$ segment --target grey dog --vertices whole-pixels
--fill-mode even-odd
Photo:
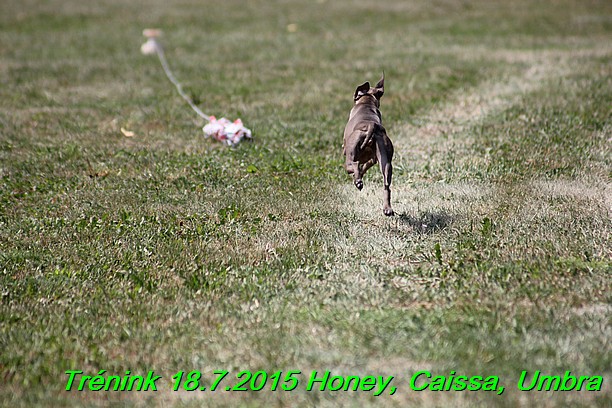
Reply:
[[[370,87],[370,83],[366,82],[357,88],[354,95],[354,105],[350,113],[349,120],[344,131],[343,151],[345,156],[345,168],[348,174],[352,174],[355,185],[360,191],[363,187],[363,176],[367,170],[378,162],[380,166],[384,181],[383,213],[387,216],[395,215],[391,206],[391,195],[390,188],[392,176],[392,170],[393,146],[382,124],[382,119],[380,111],[380,99],[384,93],[384,74],[375,87]]]

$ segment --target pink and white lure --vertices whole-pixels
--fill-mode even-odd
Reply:
[[[208,122],[203,128],[206,137],[212,137],[230,146],[235,146],[245,137],[250,139],[252,137],[250,129],[246,128],[239,118],[232,122],[225,118],[216,119],[216,117],[205,114],[199,108],[183,90],[181,85],[171,72],[162,47],[157,38],[163,34],[160,29],[145,29],[142,34],[148,39],[141,47],[141,52],[145,55],[150,55],[157,54],[163,69],[167,77],[175,86],[180,95],[200,117]]]

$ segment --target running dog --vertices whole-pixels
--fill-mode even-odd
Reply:
[[[390,188],[392,176],[392,170],[393,146],[382,124],[382,119],[380,111],[380,100],[384,93],[384,73],[381,79],[373,88],[368,81],[357,87],[354,96],[354,105],[350,113],[349,119],[344,131],[343,146],[343,152],[345,156],[345,168],[348,174],[353,176],[353,182],[360,191],[363,187],[363,177],[367,170],[379,162],[384,181],[383,212],[386,216],[393,216],[394,212],[391,206],[391,193]]]

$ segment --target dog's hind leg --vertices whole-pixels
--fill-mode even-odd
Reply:
[[[374,156],[375,145],[372,143],[373,139],[372,133],[373,127],[367,124],[359,127],[345,139],[345,145],[344,149],[345,157],[345,168],[348,173],[353,175],[353,182],[357,189],[363,190],[363,177],[366,171],[376,163],[376,159]]]
[[[377,163],[377,159],[375,158],[373,158],[364,163],[362,171],[362,174],[365,174],[369,168],[370,168],[376,164]]]
[[[392,166],[391,162],[393,157],[393,146],[385,131],[381,128],[381,132],[376,136],[376,153],[383,177],[384,181],[383,211],[386,216],[393,216],[394,212],[391,206],[391,194],[390,187],[392,179]]]

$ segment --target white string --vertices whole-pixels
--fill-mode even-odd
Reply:
[[[149,38],[148,42],[152,42],[166,76],[175,87],[180,95],[200,117],[209,122],[210,122],[210,117],[200,110],[191,99],[183,90],[181,85],[172,73],[168,64],[162,47],[160,43],[155,40],[155,38]]]
[[[176,88],[180,95],[199,116],[208,122],[203,128],[204,134],[208,137],[212,137],[231,146],[235,146],[244,137],[251,139],[251,131],[243,125],[241,120],[237,119],[232,122],[225,118],[217,119],[202,112],[191,99],[183,90],[181,85],[173,74],[166,59],[162,46],[155,38],[161,34],[161,31],[156,29],[145,29],[142,34],[148,39],[141,47],[141,52],[146,55],[157,54],[163,69],[167,77]]]

